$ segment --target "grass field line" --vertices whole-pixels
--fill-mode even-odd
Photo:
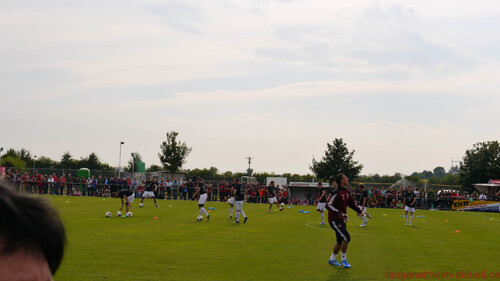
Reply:
[[[494,221],[500,221],[499,219],[496,219],[488,216],[482,215],[478,213],[474,212],[464,212],[470,214],[475,214],[473,215],[479,216],[485,218],[487,218]]]
[[[441,240],[421,239],[410,238],[401,236],[396,236],[380,235],[376,234],[360,233],[354,233],[350,232],[351,235],[360,236],[367,236],[382,237],[394,239],[409,240],[421,242],[427,242],[440,243],[440,244],[444,243],[456,245],[456,242],[443,240]],[[317,224],[317,222],[311,222],[304,224],[308,227],[315,229],[323,230],[331,232],[335,232],[329,226],[328,224],[328,227],[321,227],[313,225],[311,224]],[[480,245],[491,246],[500,247],[500,244],[480,243],[469,243],[467,244],[476,245]],[[325,226],[327,226],[326,223]]]

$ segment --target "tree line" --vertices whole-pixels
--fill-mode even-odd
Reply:
[[[313,157],[310,169],[313,173],[304,175],[288,173],[278,174],[271,172],[253,173],[252,169],[245,172],[220,171],[215,167],[187,170],[187,177],[193,177],[197,176],[207,179],[219,181],[228,181],[236,177],[251,176],[257,178],[260,182],[264,182],[266,177],[285,177],[292,181],[332,181],[337,174],[343,173],[355,182],[376,183],[393,183],[403,178],[403,175],[399,173],[392,175],[360,175],[363,165],[354,160],[354,150],[350,151],[342,138],[335,138],[331,144],[327,142],[327,148],[323,157],[319,161]],[[468,187],[475,183],[483,183],[500,176],[500,145],[498,141],[488,141],[474,144],[472,148],[466,151],[464,156],[457,166],[452,166],[448,172],[444,167],[439,166],[430,171],[415,172],[404,177],[415,182],[427,181],[432,184],[457,185]],[[76,160],[69,152],[65,152],[58,161],[45,156],[36,157],[29,150],[24,148],[17,150],[10,148],[1,157],[2,167],[15,168],[20,170],[29,169],[36,163],[36,169],[78,169],[84,167],[96,171],[114,171],[118,169],[102,161],[94,151],[87,156]],[[192,149],[186,143],[179,140],[177,131],[166,132],[166,140],[161,143],[158,155],[161,165],[151,164],[145,172],[164,171],[175,173],[181,169]],[[143,160],[139,152],[134,152],[125,167],[126,172],[137,171],[137,164]]]

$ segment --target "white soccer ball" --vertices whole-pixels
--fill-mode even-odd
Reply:
[[[141,209],[143,207],[143,203],[140,203],[139,206]]]
[[[109,212],[106,212],[105,216],[108,218],[111,217],[111,212],[107,211]]]
[[[128,217],[132,217],[133,216],[132,212],[127,212],[126,216]]]
[[[121,217],[122,215],[121,211],[117,211],[116,214],[117,217]]]
[[[197,217],[197,221],[200,221],[204,218],[200,215],[198,216]]]
[[[283,207],[284,205],[284,203],[281,203],[280,206]]]

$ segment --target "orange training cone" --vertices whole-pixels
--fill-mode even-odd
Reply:
[[[461,230],[456,230],[457,233],[461,232],[459,231]]]

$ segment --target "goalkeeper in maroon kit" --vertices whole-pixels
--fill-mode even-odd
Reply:
[[[336,244],[334,245],[332,254],[329,260],[329,264],[337,266],[342,266],[349,269],[352,266],[347,262],[346,255],[347,248],[350,240],[350,236],[346,228],[346,223],[348,219],[346,212],[347,206],[348,206],[359,214],[365,215],[362,211],[356,204],[350,192],[347,188],[349,187],[349,179],[343,174],[338,174],[335,179],[335,183],[337,184],[338,188],[331,193],[327,200],[326,208],[328,211],[328,222],[336,234]],[[341,254],[341,263],[337,262],[336,257],[340,250]]]

